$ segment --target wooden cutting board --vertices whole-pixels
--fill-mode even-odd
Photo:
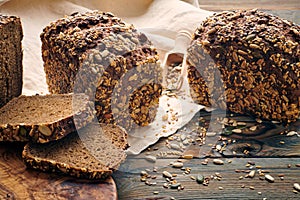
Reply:
[[[41,200],[54,199],[60,200],[69,199],[88,199],[111,200],[117,200],[117,189],[114,181],[110,176],[107,180],[94,182],[72,178],[55,174],[46,173],[29,169],[27,169],[22,160],[21,153],[23,148],[23,144],[5,143],[0,143],[0,199],[43,199]]]

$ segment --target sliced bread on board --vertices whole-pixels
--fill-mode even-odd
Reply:
[[[93,103],[89,101],[87,96],[83,94],[58,94],[56,95],[48,95],[40,96],[42,95],[30,96],[21,96],[12,100],[0,109],[0,141],[21,141],[19,142],[31,141],[39,143],[43,143],[59,139],[76,130],[76,128],[81,128],[94,119],[94,113],[92,107]]]
[[[92,123],[76,132],[70,134],[61,140],[50,142],[45,144],[29,143],[25,146],[22,156],[27,167],[49,172],[62,173],[79,178],[92,179],[103,179],[112,174],[113,171],[118,168],[121,162],[125,160],[126,156],[124,151],[127,147],[127,134],[125,130],[118,126],[110,124],[104,124]]]

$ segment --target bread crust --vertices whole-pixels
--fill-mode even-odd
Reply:
[[[117,124],[123,127],[128,131],[136,126],[146,126],[154,120],[158,103],[162,90],[160,83],[162,78],[156,50],[148,39],[143,33],[139,33],[132,25],[127,24],[110,13],[99,12],[95,11],[82,14],[78,13],[58,20],[52,23],[44,29],[41,35],[44,66],[50,93],[59,93],[78,92],[88,94],[95,102],[95,108],[97,112],[97,117],[100,123],[112,123]],[[146,90],[141,89],[144,85]],[[128,77],[125,75],[132,74]]]
[[[229,110],[236,113],[249,114],[259,118],[289,123],[298,119],[300,111],[300,37],[300,26],[291,22],[269,14],[255,10],[244,10],[240,11],[228,11],[215,14],[204,21],[194,34],[193,40],[188,50],[188,61],[189,65],[188,74],[189,83],[191,87],[192,97],[197,103]],[[219,76],[214,75],[219,73]]]

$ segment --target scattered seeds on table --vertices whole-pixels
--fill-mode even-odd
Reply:
[[[148,176],[148,173],[147,172],[143,170],[143,171],[140,172],[140,175],[143,176]]]
[[[240,129],[233,129],[232,132],[235,133],[242,133],[242,130]]]
[[[213,159],[213,163],[217,165],[223,165],[224,164],[223,160],[219,159]]]
[[[294,183],[294,185],[293,185],[295,190],[300,191],[300,185],[298,183]]]
[[[272,183],[276,180],[271,176],[272,175],[267,174],[266,173],[265,178],[266,180]]]
[[[173,189],[178,189],[179,186],[180,188],[181,184],[182,183],[174,183],[170,185],[170,188]]]
[[[251,190],[255,190],[255,187],[253,186],[249,186],[250,191]]]
[[[172,174],[167,171],[163,171],[163,176],[167,178],[172,178]]]
[[[152,163],[156,162],[157,158],[154,156],[149,155],[145,157],[146,160],[150,162],[154,162]]]
[[[204,181],[204,176],[202,175],[198,175],[196,179],[197,183],[202,184]]]
[[[182,168],[183,167],[183,163],[181,162],[176,162],[171,165],[175,168]]]
[[[251,170],[246,176],[246,177],[253,178],[255,175],[256,171],[255,170]]]
[[[216,136],[217,133],[215,132],[207,132],[206,135],[208,137],[212,137]]]
[[[249,130],[254,132],[255,130],[256,132],[257,126],[253,126],[249,128]]]
[[[288,132],[286,136],[290,136],[289,137],[296,135],[299,137],[299,136],[298,132],[294,131],[289,131],[291,132]]]
[[[169,184],[168,183],[164,183],[163,186],[165,188],[169,188]]]
[[[185,159],[192,159],[193,157],[193,155],[189,154],[185,154],[187,155],[183,155],[182,158]]]
[[[154,192],[152,193],[156,195],[160,193],[158,191],[154,191]]]
[[[220,186],[219,188],[218,186],[219,190],[223,190],[224,188]]]

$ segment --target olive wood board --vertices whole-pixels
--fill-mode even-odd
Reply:
[[[103,181],[91,181],[78,179],[61,175],[42,172],[26,168],[26,167],[21,158],[21,154],[24,144],[6,143],[0,143],[0,199],[24,199],[49,200],[47,199],[67,200],[71,199],[78,200],[80,199],[117,200],[117,192],[115,183],[112,177],[110,177]]]

